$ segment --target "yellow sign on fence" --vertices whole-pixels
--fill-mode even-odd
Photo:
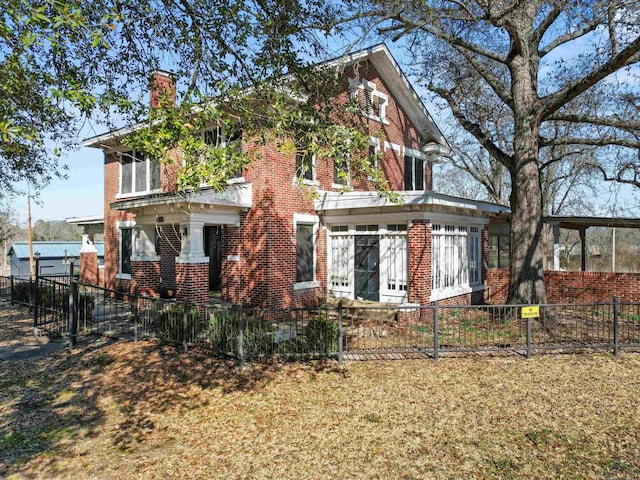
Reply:
[[[533,306],[529,306],[523,307],[521,309],[521,317],[522,319],[533,318],[539,318],[539,316],[540,310],[539,305],[531,305]]]

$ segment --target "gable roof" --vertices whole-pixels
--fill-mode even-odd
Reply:
[[[406,113],[425,141],[448,149],[448,144],[444,136],[413,87],[404,74],[393,56],[385,44],[381,43],[337,58],[316,64],[315,67],[343,69],[365,59],[369,59],[389,88],[391,94]],[[147,126],[145,122],[135,124],[85,139],[83,143],[84,147],[102,148],[109,147],[109,143],[116,141],[120,138]]]
[[[42,241],[33,241],[33,252],[40,252],[41,259],[64,258],[65,254],[69,257],[79,257],[82,242],[78,241],[72,242]],[[29,247],[28,242],[14,242],[8,251],[7,255],[15,254],[20,259],[29,259]],[[96,248],[98,257],[104,257],[104,243],[94,243]]]

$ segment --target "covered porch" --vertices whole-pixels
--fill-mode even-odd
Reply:
[[[227,262],[240,261],[239,256],[225,253],[231,251],[223,238],[226,228],[240,226],[241,215],[251,207],[252,191],[250,184],[229,186],[223,193],[208,189],[182,194],[174,193],[120,201],[111,205],[112,210],[129,212],[135,215],[131,254],[131,287],[152,295],[173,296],[179,299],[208,304],[211,290],[219,292],[224,275],[223,266]]]

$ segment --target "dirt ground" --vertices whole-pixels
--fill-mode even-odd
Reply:
[[[335,362],[250,365],[241,372],[233,362],[154,343],[96,340],[70,352],[67,348],[36,359],[0,362],[0,478],[17,479],[50,478],[302,479],[579,478],[640,478],[640,355],[628,353],[615,357],[608,354],[546,355],[531,359],[478,357],[350,363],[340,370]],[[0,304],[0,342],[18,344],[31,334],[28,315]]]

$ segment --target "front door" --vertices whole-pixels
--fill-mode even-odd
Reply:
[[[221,271],[222,261],[221,250],[221,226],[205,226],[204,231],[204,247],[205,255],[209,257],[209,291],[219,291],[221,287]]]
[[[355,235],[355,298],[375,301],[379,301],[379,236],[375,235]]]

